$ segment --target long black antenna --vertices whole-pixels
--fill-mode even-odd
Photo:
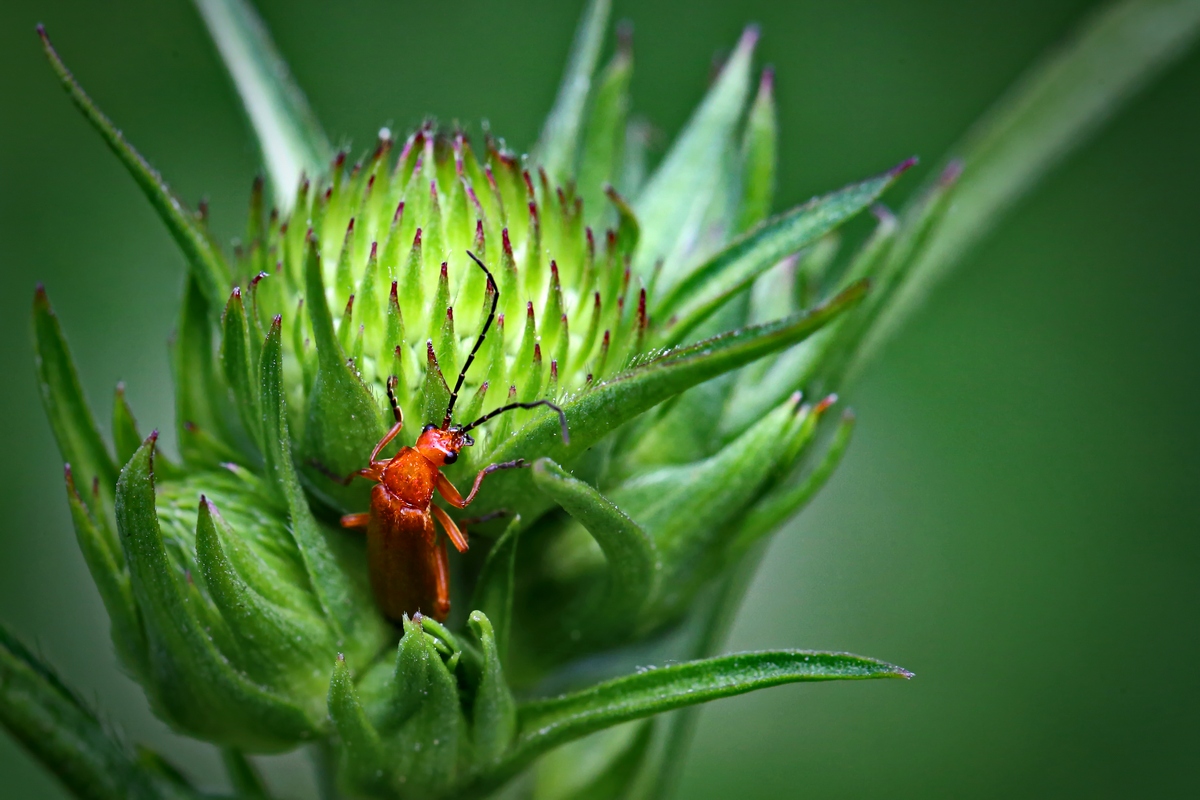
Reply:
[[[494,319],[499,299],[499,291],[492,275],[483,262],[468,249],[467,253],[474,262],[483,270],[487,278],[487,286],[492,289],[493,297],[490,311],[479,335],[458,376],[454,387],[451,393],[441,429],[445,430],[450,426],[453,410],[460,390],[464,382],[466,374],[485,339],[488,330]]]
[[[557,405],[547,400],[544,399],[526,403],[516,402],[508,404],[493,410],[463,428],[464,433],[472,429],[504,412],[516,409],[529,409],[540,406],[545,406],[555,411],[559,416],[564,444],[569,444],[570,440],[565,412]]]

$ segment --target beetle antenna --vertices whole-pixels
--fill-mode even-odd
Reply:
[[[395,389],[398,384],[398,377],[395,375],[390,375],[386,383],[387,395],[390,403],[394,418],[396,422],[402,422],[404,417],[395,394]]]
[[[441,429],[445,430],[449,427],[454,407],[467,372],[484,341],[488,330],[494,319],[498,303],[499,291],[496,283],[491,273],[481,260],[468,250],[467,254],[483,271],[487,278],[487,286],[491,288],[493,293],[491,307],[479,335],[458,376],[454,387],[451,393]]]
[[[562,408],[548,400],[544,399],[526,403],[514,402],[500,407],[486,414],[463,428],[462,432],[464,433],[495,417],[504,412],[516,409],[529,409],[541,406],[545,406],[555,411],[558,415],[560,420],[563,442],[568,445],[570,441],[566,416]]]

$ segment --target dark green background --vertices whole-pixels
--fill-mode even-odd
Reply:
[[[900,663],[918,673],[913,682],[783,687],[722,702],[706,710],[681,797],[1053,797],[1196,796],[1200,789],[1200,691],[1196,685],[1200,493],[1198,390],[1200,223],[1194,189],[1200,177],[1200,55],[1193,54],[1158,81],[1009,215],[878,362],[852,397],[862,424],[847,462],[814,506],[777,542],[733,632],[733,649],[787,646],[850,650]],[[138,739],[152,741],[197,774],[215,774],[212,749],[173,737],[149,715],[139,689],[116,671],[104,615],[71,535],[56,452],[34,386],[28,315],[34,284],[44,280],[66,327],[94,405],[107,416],[111,386],[123,378],[143,426],[172,427],[165,346],[184,267],[147,203],[57,86],[39,51],[32,26],[42,20],[87,89],[187,199],[210,195],[218,231],[235,235],[256,163],[256,148],[197,17],[185,1],[77,2],[6,0],[0,10],[0,345],[0,615]],[[1090,5],[1076,0],[973,2],[617,1],[617,11],[637,22],[636,104],[666,133],[676,131],[703,90],[714,51],[732,43],[746,20],[763,24],[762,58],[777,65],[782,140],[779,204],[792,204],[920,153],[931,164],[1036,55],[1060,38]],[[446,4],[269,0],[262,10],[330,134],[365,147],[383,122],[404,130],[427,113],[470,122],[485,117],[516,146],[531,142],[551,101],[579,4],[551,0]],[[0,796],[57,799],[62,793],[9,739],[0,736]],[[303,776],[295,761],[275,766],[295,798]]]

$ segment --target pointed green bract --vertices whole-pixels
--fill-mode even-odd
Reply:
[[[746,30],[719,77],[674,143],[660,166],[637,197],[633,208],[646,233],[640,243],[635,266],[640,275],[648,276],[656,261],[669,257],[682,237],[694,236],[713,190],[720,178],[721,152],[730,145],[750,89],[752,54],[759,35],[757,28],[751,27]],[[664,264],[661,278],[668,286],[677,280],[684,265],[675,260]]]
[[[34,299],[33,318],[35,348],[40,394],[63,459],[71,465],[76,480],[89,490],[95,480],[100,494],[92,501],[93,512],[104,518],[111,512],[112,490],[117,478],[117,468],[100,434],[83,392],[78,375],[60,326],[44,290],[39,287]]]
[[[468,620],[471,629],[479,640],[484,660],[484,668],[474,701],[473,720],[473,733],[476,759],[482,763],[497,761],[504,753],[515,736],[517,723],[516,704],[504,678],[500,654],[490,620],[481,611],[473,611]]]
[[[271,177],[276,205],[285,212],[290,208],[301,175],[320,176],[332,157],[332,149],[325,134],[253,6],[246,0],[194,0],[237,90],[256,135],[263,158]]]
[[[212,308],[220,308],[232,280],[225,260],[195,217],[171,191],[162,178],[132,146],[85,93],[52,46],[44,30],[39,26],[38,30],[47,57],[71,98],[121,161],[161,218],[187,259]]]
[[[890,184],[912,164],[910,160],[883,174],[824,196],[765,222],[736,241],[696,270],[661,299],[655,307],[654,318],[670,320],[660,339],[663,345],[678,343],[733,295],[747,287],[754,279],[782,259],[815,241],[874,202]]]
[[[739,234],[752,228],[768,216],[775,193],[778,141],[778,128],[773,90],[773,72],[768,70],[763,73],[758,92],[749,112],[741,147],[742,170],[742,197],[736,229]]]
[[[306,263],[306,306],[312,323],[318,364],[316,376],[308,397],[303,451],[306,460],[315,461],[319,471],[341,477],[363,467],[372,446],[385,432],[380,406],[348,359],[337,339],[326,298],[319,249],[315,241],[310,241]]]
[[[231,666],[199,623],[187,591],[191,579],[171,563],[164,547],[156,511],[152,464],[156,435],[150,436],[122,471],[116,494],[116,517],[125,556],[130,568],[132,590],[143,615],[149,647],[148,669],[158,690],[151,701],[179,725],[209,739],[261,752],[284,749],[296,741],[311,736],[321,723],[286,699],[254,684]]]
[[[584,210],[589,224],[597,228],[607,215],[604,205],[604,187],[616,183],[622,159],[629,104],[629,85],[632,77],[633,63],[631,47],[624,43],[601,75],[592,101],[580,159],[578,182],[584,202]]]
[[[571,439],[569,444],[562,443],[558,417],[546,413],[524,427],[491,455],[496,461],[544,454],[558,462],[568,464],[616,427],[657,404],[698,384],[802,340],[818,330],[861,299],[867,288],[865,284],[857,284],[810,312],[773,323],[750,327],[668,352],[561,404],[567,416]],[[498,483],[502,478],[497,476],[491,480]]]
[[[607,586],[601,599],[590,613],[595,623],[627,625],[629,619],[637,615],[656,588],[662,566],[654,542],[641,527],[610,501],[589,485],[573,477],[548,458],[543,458],[534,463],[532,473],[534,485],[555,501],[584,527],[600,547],[607,562]]]
[[[557,181],[564,182],[574,174],[579,142],[592,81],[599,58],[610,11],[610,0],[590,0],[577,29],[567,67],[554,105],[546,121],[536,149],[537,160]]]
[[[516,556],[521,527],[521,515],[515,515],[500,538],[494,543],[489,551],[477,582],[470,607],[481,610],[490,620],[497,642],[500,658],[504,658],[510,638],[515,582]]]

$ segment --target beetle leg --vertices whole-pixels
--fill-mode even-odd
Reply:
[[[434,600],[434,607],[432,616],[439,622],[445,621],[449,614],[451,606],[449,584],[449,572],[447,552],[444,539],[434,546],[433,568],[435,573]]]
[[[436,505],[431,505],[431,510],[433,514],[441,524],[449,538],[459,552],[465,552],[468,548],[468,542],[464,531],[461,531],[458,526],[450,516],[442,509]]]
[[[446,501],[457,508],[465,508],[475,497],[484,478],[493,472],[508,469],[523,468],[528,466],[524,459],[517,459],[513,461],[496,463],[483,468],[477,475],[471,490],[464,499],[457,489],[440,472],[438,478],[437,489]]]
[[[370,456],[369,460],[374,463],[382,449],[388,445],[400,432],[403,424],[403,419],[399,418],[389,431],[379,441],[375,446]]]
[[[344,515],[340,521],[342,527],[347,528],[358,528],[367,527],[370,521],[370,512],[359,513]]]

